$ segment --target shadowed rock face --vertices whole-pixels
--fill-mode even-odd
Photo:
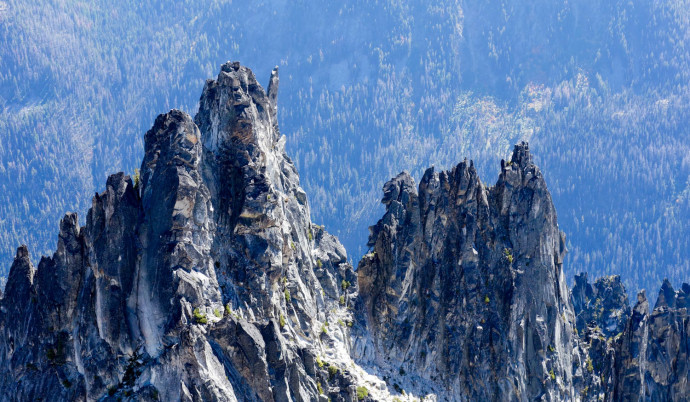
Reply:
[[[613,276],[600,278],[590,285],[586,272],[575,276],[575,284],[571,292],[572,300],[577,317],[576,324],[578,331],[583,334],[589,327],[598,327],[606,337],[612,337],[622,332],[630,315],[630,307],[627,294],[619,276]]]
[[[532,162],[527,144],[517,145],[494,187],[483,186],[471,161],[445,172],[427,171],[418,187],[406,172],[384,185],[385,216],[371,229],[368,252],[355,274],[339,241],[310,220],[309,205],[277,124],[278,71],[272,71],[267,92],[258,84],[252,72],[238,63],[225,63],[216,79],[206,82],[195,119],[177,109],[159,116],[145,138],[145,154],[139,174],[133,178],[120,173],[108,177],[104,192],[95,195],[83,228],[73,213],[61,220],[56,253],[33,267],[25,246],[18,249],[4,293],[0,293],[0,401],[44,400],[324,401],[391,400],[405,395],[440,400],[683,400],[688,393],[688,284],[677,292],[666,282],[651,314],[643,292],[632,312],[619,278],[603,278],[590,285],[585,276],[578,276],[572,294],[566,287],[563,271],[565,243],[543,175]]]
[[[597,393],[606,395],[609,400],[614,392],[617,352],[620,347],[621,335],[631,315],[631,311],[626,291],[619,277],[615,276],[599,278],[592,284],[588,282],[588,278],[586,272],[575,276],[575,285],[571,292],[571,298],[576,316],[576,328],[581,339],[587,345],[589,357],[585,364],[584,368],[602,381],[601,389],[582,389],[582,395],[591,398],[597,397]]]
[[[616,369],[617,379],[613,396],[620,400],[640,399],[651,400],[687,400],[690,391],[687,380],[690,376],[689,340],[690,320],[688,316],[690,285],[685,284],[676,292],[668,281],[663,282],[656,305],[651,313],[644,291],[639,294],[632,314],[627,323],[618,347],[620,356],[617,361]]]
[[[655,308],[650,312],[648,300],[644,291],[638,293],[634,307],[630,308],[625,290],[618,276],[599,278],[592,284],[588,283],[586,273],[575,276],[575,285],[571,294],[577,316],[578,329],[582,340],[588,345],[591,362],[589,366],[596,375],[605,379],[603,389],[607,400],[632,400],[677,401],[687,400],[690,390],[686,380],[690,374],[688,352],[690,343],[687,310],[690,285],[684,283],[677,292],[666,279],[662,285]]]

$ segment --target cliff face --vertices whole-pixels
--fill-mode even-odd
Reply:
[[[362,321],[371,331],[371,344],[358,347],[364,359],[385,362],[393,358],[402,365],[400,369],[426,379],[444,382],[462,399],[481,400],[567,399],[575,397],[575,385],[583,381],[581,370],[573,369],[582,365],[583,357],[573,330],[575,316],[569,300],[562,265],[566,239],[558,228],[555,210],[539,169],[532,162],[527,144],[516,146],[510,163],[504,163],[497,184],[489,188],[481,183],[472,163],[463,162],[447,173],[427,170],[417,190],[411,177],[404,173],[384,185],[385,216],[373,227],[369,242],[372,251],[361,260],[357,271],[360,288]]]
[[[668,281],[663,282],[655,308],[650,313],[648,300],[644,291],[638,294],[634,308],[630,308],[626,292],[617,276],[599,278],[592,284],[588,283],[586,274],[576,275],[575,285],[571,293],[575,308],[580,336],[589,347],[591,361],[587,363],[588,369],[604,380],[602,391],[608,400],[618,401],[639,400],[664,401],[687,401],[690,390],[687,383],[689,358],[688,351],[690,340],[688,333],[688,296],[690,292],[690,285],[684,284],[676,292]]]
[[[79,227],[75,214],[68,214],[61,223],[57,250],[52,258],[43,258],[35,271],[25,248],[19,248],[0,307],[0,400],[75,400],[107,397],[158,400],[315,400],[321,391],[329,395],[327,366],[316,361],[339,361],[347,358],[351,317],[347,307],[357,288],[354,273],[339,242],[310,221],[308,203],[291,160],[286,156],[276,120],[277,70],[272,74],[267,94],[258,84],[251,71],[235,62],[224,65],[217,79],[206,82],[196,120],[178,110],[159,116],[146,138],[140,178],[133,179],[120,173],[109,178],[104,192],[95,196],[84,227]],[[344,366],[330,376],[333,396],[352,399],[355,391]]]
[[[145,138],[145,155],[139,174],[132,177],[120,173],[108,177],[105,191],[95,195],[84,226],[80,228],[76,214],[67,214],[60,224],[57,251],[34,267],[24,246],[18,249],[4,293],[0,293],[0,400],[106,400],[265,401],[431,400],[682,400],[688,393],[688,284],[676,292],[665,282],[653,313],[642,293],[632,312],[619,278],[603,278],[591,284],[581,275],[569,294],[563,271],[565,243],[544,178],[532,161],[527,144],[516,145],[511,160],[503,163],[496,186],[482,185],[472,162],[463,162],[450,171],[427,170],[418,187],[407,173],[402,173],[384,185],[385,216],[371,229],[368,252],[354,272],[339,241],[310,220],[309,205],[277,124],[278,71],[274,69],[265,92],[250,70],[236,63],[225,63],[216,79],[206,82],[195,119],[176,109],[158,117]]]
[[[616,381],[613,396],[616,400],[642,399],[647,400],[687,400],[690,390],[687,379],[690,378],[689,338],[690,320],[688,314],[690,291],[690,285],[685,284],[676,292],[668,281],[664,281],[655,306],[651,312],[644,292],[638,294],[636,304],[622,334],[618,348],[619,356],[616,363]]]

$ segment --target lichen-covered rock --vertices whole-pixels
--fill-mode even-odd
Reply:
[[[575,284],[570,294],[576,316],[576,328],[584,346],[589,353],[584,368],[590,374],[590,379],[599,379],[600,381],[586,381],[581,391],[582,395],[585,399],[593,399],[612,395],[616,381],[616,370],[615,365],[622,338],[622,334],[631,311],[626,291],[619,276],[612,276],[599,278],[592,284],[588,282],[588,278],[586,272],[575,276]]]

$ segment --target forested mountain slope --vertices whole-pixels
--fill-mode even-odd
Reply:
[[[276,63],[282,71],[281,128],[312,201],[312,218],[340,236],[355,261],[365,252],[367,225],[383,212],[377,201],[381,184],[404,168],[419,179],[423,169],[434,163],[445,169],[464,157],[473,158],[481,175],[490,179],[499,160],[508,156],[509,145],[525,138],[533,145],[535,160],[545,173],[568,240],[570,272],[619,273],[632,293],[643,287],[654,290],[665,276],[676,286],[690,273],[690,233],[686,223],[690,217],[690,144],[688,132],[688,40],[690,8],[681,1],[627,2],[495,1],[476,3],[457,1],[349,1],[314,3],[278,1],[178,1],[174,2],[0,1],[0,252],[7,271],[16,246],[26,241],[33,254],[48,254],[60,218],[66,210],[86,211],[88,199],[111,171],[133,170],[143,155],[142,134],[159,111],[175,107],[195,113],[197,88],[226,59],[241,59],[265,78]]]

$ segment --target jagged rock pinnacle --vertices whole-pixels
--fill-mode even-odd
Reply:
[[[350,367],[349,328],[336,322],[353,321],[347,307],[358,292],[354,274],[339,241],[311,222],[306,195],[300,186],[295,167],[285,153],[276,118],[278,81],[277,68],[271,75],[267,94],[249,69],[236,62],[223,64],[217,79],[206,82],[196,118],[176,109],[159,116],[145,137],[145,155],[137,182],[121,173],[108,177],[105,191],[94,196],[84,229],[78,226],[76,214],[67,214],[61,223],[57,251],[52,258],[44,257],[35,272],[25,246],[18,249],[4,297],[0,302],[0,394],[15,399],[33,399],[47,395],[56,400],[72,400],[128,397],[138,400],[314,400],[320,393],[316,384],[339,380],[342,386],[329,392],[334,399],[355,399],[355,375],[344,372],[335,377],[314,362],[318,355],[345,370]],[[328,335],[320,330],[330,322],[332,326]]]
[[[369,245],[373,250],[359,263],[358,276],[363,311],[361,325],[372,331],[373,345],[362,344],[357,350],[364,354],[360,358],[380,361],[393,358],[401,363],[408,375],[416,375],[427,381],[442,379],[446,386],[469,399],[509,399],[515,392],[529,399],[545,394],[554,400],[574,395],[549,383],[533,382],[529,378],[547,378],[552,371],[565,384],[573,384],[572,360],[581,356],[568,321],[574,318],[560,265],[564,251],[563,237],[557,226],[554,208],[542,177],[531,162],[527,145],[522,144],[515,147],[513,162],[515,168],[504,171],[497,185],[490,190],[482,184],[472,163],[464,161],[450,171],[436,172],[432,167],[424,173],[417,192],[409,175],[402,174],[385,184],[383,202],[386,206],[386,214],[371,230]],[[539,351],[548,345],[560,352],[546,364]],[[558,334],[546,328],[544,321],[561,320]],[[528,190],[534,195],[526,200],[521,194]],[[511,388],[503,388],[500,384],[511,382]],[[492,371],[491,367],[503,367],[501,372]],[[519,363],[513,359],[513,353],[520,355]],[[487,344],[493,345],[489,352],[484,348]]]
[[[472,162],[465,160],[447,172],[428,168],[418,184],[405,171],[383,185],[384,216],[370,230],[367,253],[355,273],[339,240],[311,222],[309,204],[277,124],[278,68],[273,69],[266,92],[249,69],[236,61],[223,64],[216,79],[206,81],[196,117],[175,109],[159,116],[145,136],[145,154],[138,177],[118,173],[108,177],[104,191],[95,195],[83,228],[71,212],[60,221],[56,252],[33,267],[26,246],[19,246],[0,305],[0,402],[15,400],[325,401],[392,400],[401,396],[442,400],[683,400],[688,394],[688,352],[690,285],[685,284],[677,291],[665,280],[653,312],[643,291],[631,312],[619,277],[606,277],[589,284],[586,275],[578,276],[570,294],[564,276],[565,242],[544,177],[532,160],[527,143],[516,144],[510,162],[503,161],[496,186],[483,185]]]

